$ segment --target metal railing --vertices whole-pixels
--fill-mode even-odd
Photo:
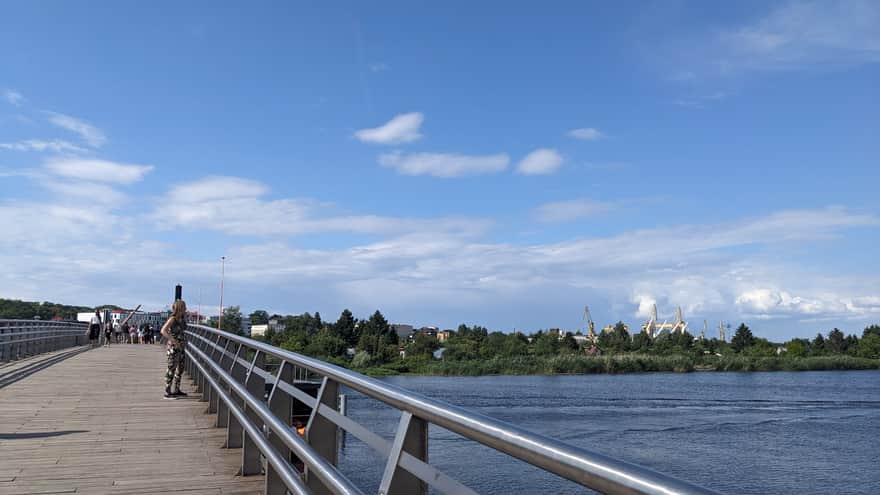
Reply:
[[[319,360],[284,350],[258,341],[199,325],[190,325],[187,334],[187,370],[211,413],[217,413],[217,427],[227,427],[227,447],[243,447],[241,474],[259,474],[262,467],[261,456],[266,458],[266,494],[307,493],[356,494],[363,492],[336,469],[340,430],[362,441],[378,453],[385,466],[379,489],[379,495],[426,494],[430,488],[440,493],[471,494],[475,492],[428,463],[428,425],[433,424],[601,493],[618,494],[707,494],[713,492],[647,469],[573,446],[466,409],[445,403]],[[390,442],[338,411],[337,403],[341,384],[402,411],[394,439]],[[291,427],[293,400],[311,408],[303,436]],[[295,380],[303,371],[321,379],[316,397],[304,392]],[[280,362],[276,374],[267,371],[266,358]],[[267,383],[272,388],[266,400]]]
[[[87,333],[88,329],[87,323],[38,320],[22,320],[0,319],[0,362],[10,361],[48,352],[85,344],[88,337]]]

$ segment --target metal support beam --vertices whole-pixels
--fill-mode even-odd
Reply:
[[[245,430],[243,436],[242,462],[241,473],[243,476],[258,474],[262,474],[262,467],[260,451],[256,442]],[[265,354],[261,352],[257,351],[251,364],[251,368],[248,372],[245,382],[245,386],[250,394],[257,399],[262,400],[265,394],[265,379],[257,373],[253,372],[254,368],[265,369]],[[263,424],[261,419],[255,411],[245,405],[245,411],[251,423],[259,425],[261,430]]]
[[[278,386],[279,382],[292,383],[293,379],[293,368],[288,362],[282,362],[277,374],[276,380],[268,399],[268,405],[271,412],[287,426],[291,426],[292,420],[293,403],[291,396]],[[264,495],[285,495],[287,490],[279,473],[271,466],[267,466]],[[281,457],[289,461],[291,460],[291,452],[281,437],[270,429],[268,435],[271,446],[277,450]]]
[[[393,443],[389,454],[381,483],[378,491],[379,495],[425,495],[429,492],[427,484],[399,466],[402,453],[405,452],[427,463],[428,457],[428,423],[414,416],[409,411],[403,411]]]
[[[338,464],[338,426],[324,416],[318,413],[318,408],[329,408],[336,412],[338,401],[339,383],[324,377],[318,393],[318,401],[310,416],[306,429],[306,438],[309,445],[334,466]],[[316,477],[310,475],[307,468],[306,473],[306,483],[310,490],[317,494],[330,493]]]
[[[241,424],[235,416],[231,414],[227,414],[227,435],[226,448],[241,448],[244,430]],[[246,351],[244,346],[239,345],[230,372],[233,379],[240,383],[244,384],[247,376],[247,370],[236,360],[243,355]],[[239,403],[240,406],[244,407],[244,401],[239,397],[233,395],[233,400]]]

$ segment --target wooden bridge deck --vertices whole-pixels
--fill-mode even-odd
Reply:
[[[161,346],[120,344],[76,354],[0,389],[0,495],[67,493],[125,494],[170,492],[182,495],[261,493],[263,486],[263,476],[240,477],[236,475],[240,463],[241,449],[224,449],[225,429],[214,428],[214,416],[204,414],[207,405],[193,397],[172,401],[163,399],[165,356]],[[188,379],[184,378],[184,391],[192,391]]]

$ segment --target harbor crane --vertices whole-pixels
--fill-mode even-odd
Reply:
[[[588,338],[591,343],[595,343],[596,339],[595,326],[590,313],[588,306],[585,305],[584,310],[584,316],[588,332]]]

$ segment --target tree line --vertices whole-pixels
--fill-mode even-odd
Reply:
[[[366,319],[358,319],[346,308],[335,321],[324,321],[319,313],[281,316],[258,310],[250,314],[251,324],[266,324],[271,317],[280,321],[282,330],[271,329],[261,338],[273,345],[354,368],[387,367],[400,370],[414,369],[409,363],[420,361],[434,361],[433,354],[442,347],[442,360],[447,363],[525,357],[550,358],[556,356],[607,356],[622,355],[687,356],[699,362],[718,356],[739,356],[753,358],[777,357],[798,358],[829,356],[848,356],[880,360],[880,326],[872,325],[864,329],[861,336],[845,334],[836,328],[811,340],[799,338],[779,343],[755,336],[747,325],[741,323],[728,343],[716,338],[707,339],[696,338],[690,333],[674,333],[652,338],[643,332],[630,334],[623,322],[618,322],[611,331],[599,333],[594,344],[576,337],[583,334],[548,330],[540,330],[527,335],[521,332],[507,333],[489,330],[482,326],[461,324],[442,345],[434,335],[418,332],[402,341],[381,312],[377,310]],[[229,322],[231,332],[234,325],[240,325],[241,315],[237,308],[228,308],[229,316],[224,313],[223,327]],[[348,349],[354,349],[353,357]]]
[[[33,302],[9,299],[0,299],[0,319],[33,319],[38,318],[42,320],[51,320],[57,318],[64,320],[76,320],[77,313],[94,311],[94,308],[82,306],[75,306],[60,304],[49,302]]]

